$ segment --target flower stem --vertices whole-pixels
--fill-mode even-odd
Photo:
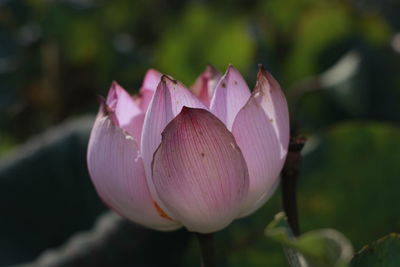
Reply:
[[[214,267],[216,266],[215,262],[214,243],[214,237],[213,233],[203,234],[199,233],[195,233],[198,239],[199,245],[201,252],[201,266],[204,267]]]
[[[300,232],[298,215],[297,202],[297,183],[302,157],[300,153],[305,143],[305,138],[301,137],[292,137],[290,140],[288,154],[283,168],[281,174],[282,183],[283,203],[283,208],[285,212],[288,219],[288,222],[295,236],[299,236]]]

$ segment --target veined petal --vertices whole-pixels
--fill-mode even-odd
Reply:
[[[225,227],[235,219],[240,212],[248,190],[248,172],[244,158],[232,135],[221,121],[209,112],[203,109],[195,109],[184,107],[179,115],[169,123],[162,135],[162,141],[154,156],[153,165],[153,181],[158,195],[163,204],[167,208],[174,218],[191,231],[205,233],[217,231]]]
[[[237,114],[241,108],[245,105],[248,100],[250,96],[250,91],[245,81],[239,72],[231,65],[230,65],[224,75],[217,84],[213,97],[211,101],[210,108],[211,112],[224,122],[228,129],[231,130],[233,122]]]
[[[161,81],[158,86],[145,117],[142,135],[141,151],[142,155],[149,187],[153,197],[158,203],[157,195],[154,188],[151,177],[151,163],[153,159],[153,155],[161,141],[161,134],[166,126],[174,117],[180,113],[183,106],[207,109],[195,96],[180,83],[178,81],[174,80],[167,76],[163,76]],[[163,209],[165,208],[160,204]]]
[[[133,221],[148,227],[160,230],[171,230],[179,228],[179,224],[167,217],[157,209],[158,207],[151,197],[146,181],[143,163],[139,153],[138,146],[134,139],[111,121],[108,115],[104,115],[102,111],[96,119],[90,138],[87,157],[89,173],[97,191],[105,203],[121,215]]]
[[[214,93],[217,84],[220,79],[221,79],[222,75],[214,66],[210,65],[208,65],[205,71],[197,78],[195,82],[192,86],[191,89],[206,106],[209,107],[211,99]]]
[[[140,108],[144,111],[142,112],[146,112],[151,100],[158,85],[161,80],[162,74],[156,70],[152,69],[149,69],[146,74],[143,82],[142,87],[140,90]]]
[[[123,128],[125,130],[138,142],[140,142],[141,134],[144,118],[144,114],[137,104],[133,100],[131,96],[116,82],[113,82],[108,94],[106,101],[107,108],[111,109],[114,114],[119,127]]]
[[[242,215],[242,217],[254,211],[266,202],[275,190],[279,182],[279,175],[285,161],[289,139],[289,121],[286,101],[283,94],[280,90],[280,86],[270,86],[267,79],[271,79],[263,68],[260,68],[256,88],[247,104],[241,109],[236,118],[233,125],[232,132],[245,157],[249,172],[250,182],[249,193],[246,200]]]
[[[256,83],[255,92],[260,92],[263,97],[261,99],[260,104],[263,108],[270,119],[272,119],[274,128],[277,134],[281,148],[280,156],[283,160],[286,156],[289,142],[290,134],[290,127],[289,114],[287,102],[279,84],[271,74],[266,71],[264,67],[260,65]]]

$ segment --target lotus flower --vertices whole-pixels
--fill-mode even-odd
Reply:
[[[184,85],[170,77],[153,70],[147,72],[139,95],[131,97],[121,86],[114,82],[107,97],[102,103],[91,133],[88,149],[88,166],[91,178],[99,195],[106,204],[116,212],[132,221],[154,229],[163,230],[173,230],[183,226],[192,232],[208,233],[220,230],[230,224],[234,219],[248,215],[264,204],[275,190],[279,182],[279,174],[286,157],[289,139],[289,123],[287,103],[278,82],[260,65],[255,90],[251,93],[243,77],[233,66],[229,66],[225,74],[221,75],[217,70],[210,66],[196,80],[190,92]]]

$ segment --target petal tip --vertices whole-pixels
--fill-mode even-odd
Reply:
[[[162,75],[161,79],[161,83],[162,82],[165,84],[171,84],[171,83],[175,85],[178,84],[178,81],[171,77],[167,75]]]
[[[99,95],[96,95],[97,100],[99,104],[99,110],[97,116],[98,117],[103,117],[108,116],[112,113],[114,112],[112,108],[107,104],[107,100],[104,96],[97,94]],[[109,94],[110,96],[110,93]]]
[[[140,103],[140,106],[143,111],[147,111],[148,106],[154,94],[158,87],[161,82],[161,78],[163,74],[154,69],[148,69],[144,77],[138,98]]]
[[[115,94],[112,96],[117,97],[116,94],[118,94],[122,92],[123,91],[124,91],[128,94],[125,90],[117,81],[113,80],[111,84],[108,96],[111,96],[111,94]]]
[[[219,75],[221,75],[219,71],[214,65],[210,64],[208,64],[204,72],[203,72],[206,78],[207,77],[208,79],[212,79],[218,76]]]
[[[183,106],[181,112],[180,113],[184,115],[189,113],[194,109],[186,106]]]
[[[273,77],[272,76],[265,68],[262,64],[258,64],[259,70],[257,74],[257,79],[255,89],[254,88],[254,93],[259,93],[261,92],[268,93],[267,90],[272,90],[275,88],[274,83]]]
[[[227,68],[226,74],[231,73],[229,72],[234,71],[237,69],[231,64],[229,64]]]
[[[117,81],[113,80],[111,84],[110,90],[111,89],[117,89],[115,88],[120,87],[119,83]]]
[[[142,87],[149,89],[153,88],[155,84],[159,81],[163,74],[158,71],[158,70],[151,68],[149,69],[148,69],[144,77],[143,83]]]
[[[215,66],[213,64],[209,63],[208,65],[207,63],[206,70],[206,71],[213,72],[217,71],[217,70]]]
[[[157,70],[153,68],[149,68],[151,69],[148,69],[145,75],[145,77],[152,75],[157,76],[161,76],[162,74]]]
[[[256,88],[259,81],[261,84],[259,85],[263,85],[265,82],[270,88],[270,90],[274,90],[278,89],[281,90],[280,87],[279,83],[277,81],[270,72],[268,72],[262,64],[259,64],[259,70],[257,75],[257,79]]]
[[[234,65],[233,64],[229,64],[224,76],[227,77],[233,77],[238,76],[242,77],[242,76],[238,69],[234,67]]]
[[[107,105],[111,106],[115,105],[118,100],[119,97],[121,97],[121,95],[125,95],[130,97],[130,95],[119,83],[114,80],[111,84],[106,100]]]
[[[264,66],[262,65],[264,64],[258,64],[259,72],[258,70],[257,79],[258,80],[263,77],[267,78],[268,74],[268,73]]]

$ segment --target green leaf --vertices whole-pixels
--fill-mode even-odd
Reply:
[[[308,266],[321,267],[341,267],[346,266],[352,257],[353,251],[351,244],[345,236],[333,229],[323,229],[311,231],[304,234],[297,238],[295,238],[291,231],[283,212],[276,214],[274,221],[267,226],[265,234],[272,239],[280,243],[284,246],[285,252],[291,267],[304,267]]]
[[[400,260],[400,234],[396,233],[392,233],[366,246],[359,251],[354,257],[351,263],[351,267],[394,267],[399,266]]]

